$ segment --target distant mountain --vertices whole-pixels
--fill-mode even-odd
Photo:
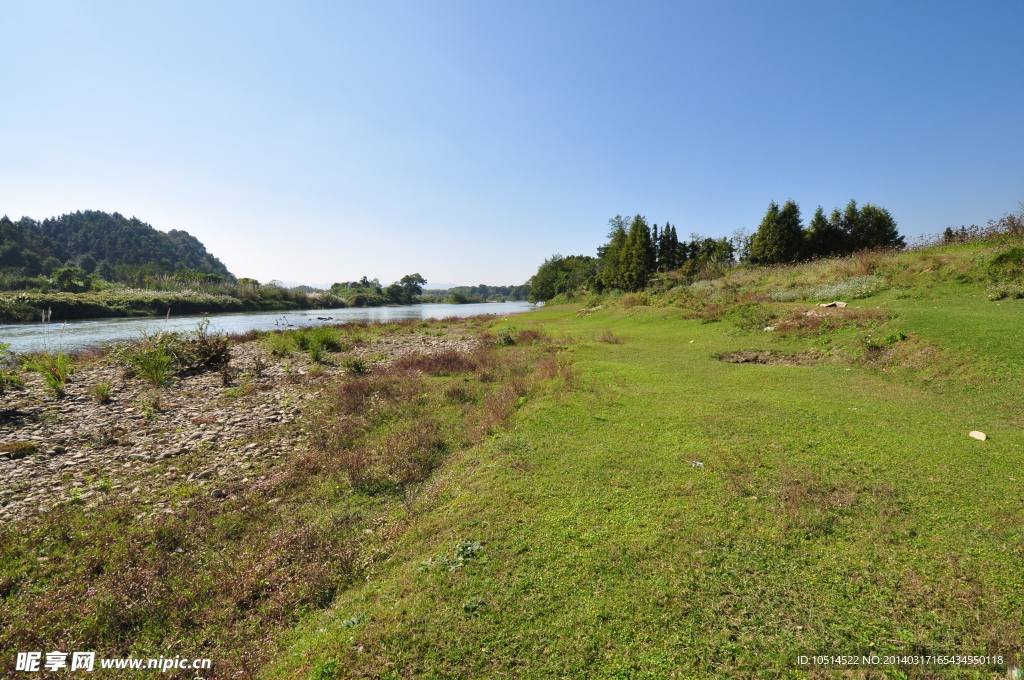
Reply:
[[[235,278],[220,260],[207,251],[204,245],[188,232],[177,230],[162,232],[134,217],[129,219],[116,212],[111,214],[99,211],[80,211],[38,222],[25,216],[15,223],[7,217],[0,218],[0,267],[20,267],[31,275],[47,273],[56,266],[75,265],[88,270],[111,271],[120,267],[141,267],[169,272],[191,270],[218,275],[230,280]]]

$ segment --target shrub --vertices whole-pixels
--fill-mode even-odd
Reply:
[[[995,281],[1011,281],[1024,278],[1024,247],[1016,246],[997,254],[990,262],[988,268],[988,273],[991,279]]]
[[[344,362],[343,366],[348,373],[354,375],[362,375],[369,372],[369,367],[366,361],[358,357],[353,357]]]
[[[494,342],[500,346],[511,346],[515,345],[516,341],[514,333],[514,330],[506,329],[499,331]]]
[[[72,358],[61,351],[56,354],[52,354],[48,352],[43,352],[29,357],[24,360],[24,366],[28,370],[40,373],[43,378],[46,389],[56,397],[63,397],[66,392],[66,384],[69,377],[74,370]]]
[[[204,320],[197,325],[195,330],[189,333],[171,332],[144,337],[141,343],[121,345],[113,349],[110,354],[113,361],[143,375],[152,385],[160,384],[176,373],[187,373],[220,369],[230,361],[230,339],[208,332],[209,320]],[[152,382],[163,375],[159,383]]]

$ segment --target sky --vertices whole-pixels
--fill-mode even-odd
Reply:
[[[314,283],[378,277],[385,284],[416,271],[433,284],[523,284],[552,253],[593,255],[614,215],[644,214],[651,223],[671,222],[684,235],[728,236],[738,229],[755,230],[770,201],[796,200],[807,221],[819,203],[829,210],[852,199],[889,208],[904,235],[935,233],[951,225],[982,223],[1017,209],[1024,198],[1024,40],[1024,3],[1010,2],[544,2],[190,2],[0,1],[0,214],[38,219],[89,208],[138,217],[160,230],[183,229],[196,236],[238,276]]]

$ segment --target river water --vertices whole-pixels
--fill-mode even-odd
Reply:
[[[382,307],[277,312],[256,312],[162,317],[145,317],[90,319],[46,324],[38,323],[0,324],[0,342],[9,343],[15,352],[54,351],[62,350],[68,352],[100,347],[108,343],[139,339],[146,333],[153,334],[163,331],[192,331],[202,319],[209,319],[211,332],[242,333],[252,330],[270,330],[326,324],[340,324],[358,322],[383,322],[412,319],[431,319],[485,315],[506,315],[529,311],[536,307],[526,302],[455,304],[430,304]]]

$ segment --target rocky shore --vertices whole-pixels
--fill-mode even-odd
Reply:
[[[0,447],[15,450],[0,454],[0,521],[12,521],[48,512],[60,504],[78,504],[88,508],[112,501],[127,501],[138,508],[137,520],[162,513],[170,514],[199,494],[225,499],[234,490],[265,479],[269,470],[287,459],[305,441],[303,411],[345,372],[345,359],[359,357],[367,366],[384,365],[405,354],[472,349],[476,337],[454,328],[444,331],[385,334],[370,337],[325,364],[312,364],[304,353],[274,358],[258,340],[232,345],[229,379],[218,373],[183,376],[156,390],[103,359],[87,362],[72,375],[65,398],[47,398],[39,375],[25,374],[26,390],[7,394],[0,406]],[[103,380],[114,386],[110,402],[95,403],[89,389]],[[181,494],[181,482],[186,482],[192,494]]]

